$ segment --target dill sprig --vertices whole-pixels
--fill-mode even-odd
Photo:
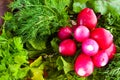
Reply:
[[[23,37],[23,40],[26,41],[30,39],[40,38],[42,40],[46,40],[46,36],[47,37],[53,34],[57,31],[59,27],[64,26],[69,24],[69,20],[68,20],[69,18],[67,14],[66,7],[66,6],[70,4],[69,3],[65,4],[67,3],[61,3],[59,0],[59,2],[55,4],[57,5],[48,4],[49,1],[50,1],[54,4],[55,2],[54,1],[58,2],[56,1],[58,0],[51,1],[53,0],[46,1],[47,0],[40,1],[42,0],[33,0],[35,1],[27,0],[17,0],[11,4],[10,7],[11,7],[14,14],[13,13],[12,19],[6,22],[6,30],[11,31],[15,36],[19,36]],[[63,4],[63,6],[58,8],[56,6],[60,5],[58,4]],[[16,10],[18,11],[15,11]]]

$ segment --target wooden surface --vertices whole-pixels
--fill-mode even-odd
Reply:
[[[7,5],[13,0],[0,0],[0,27],[3,23],[3,21],[1,17],[1,15],[2,17],[7,10],[8,12],[8,8]]]

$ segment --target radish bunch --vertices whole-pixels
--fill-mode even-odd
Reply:
[[[74,69],[77,75],[80,76],[84,76],[84,77],[88,76],[92,74],[94,70],[94,66],[95,67],[99,68],[104,66],[113,58],[115,53],[116,53],[116,47],[114,43],[113,42],[113,36],[109,31],[104,28],[98,28],[96,27],[97,23],[97,18],[93,10],[89,8],[85,8],[78,14],[77,21],[77,25],[73,25],[73,27],[70,27],[68,26],[60,28],[58,32],[58,37],[61,41],[59,45],[59,51],[61,55],[66,56],[74,56],[77,50],[80,49],[81,51],[77,58],[76,59],[74,65]],[[78,44],[81,44],[81,46],[78,46]]]

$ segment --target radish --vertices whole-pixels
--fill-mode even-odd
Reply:
[[[85,8],[78,14],[77,19],[77,24],[79,25],[83,25],[87,27],[91,30],[92,30],[96,27],[97,21],[97,17],[92,9],[88,8]]]
[[[59,48],[59,52],[62,54],[60,55],[67,56],[73,56],[76,52],[76,46],[75,42],[71,39],[65,39],[67,40],[64,40],[60,43]]]
[[[105,50],[101,50],[95,55],[94,55],[92,59],[95,66],[97,67],[101,67],[105,66],[108,62],[109,59],[107,54]]]
[[[72,34],[72,29],[68,26],[60,28],[58,33],[58,37],[60,40],[64,40],[70,38]]]
[[[90,34],[90,33],[89,29],[85,26],[79,26],[75,29],[74,34],[74,36],[75,40],[79,42],[83,42],[85,39],[89,38]]]
[[[112,43],[109,48],[108,47],[105,51],[107,52],[109,59],[112,59],[114,56],[116,52],[116,45],[113,43]]]
[[[77,75],[80,76],[86,77],[92,74],[94,69],[94,65],[92,61],[91,57],[83,53],[81,53],[76,59],[74,66],[74,69]]]
[[[98,52],[99,48],[99,47],[96,41],[92,39],[85,39],[87,40],[83,41],[82,46],[82,51],[86,54],[90,56],[92,56],[96,54]]]
[[[100,48],[102,49],[106,49],[112,44],[113,40],[113,35],[107,30],[103,28],[97,28],[91,32],[91,38],[95,39],[99,45]]]

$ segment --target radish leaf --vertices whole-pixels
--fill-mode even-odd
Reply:
[[[72,64],[65,61],[61,55],[60,58],[59,56],[56,62],[56,63],[58,66],[58,70],[62,70],[63,69],[66,75],[69,71],[72,71],[73,69],[73,68]]]

